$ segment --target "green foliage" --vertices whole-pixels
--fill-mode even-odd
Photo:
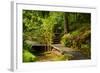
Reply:
[[[33,62],[37,60],[36,56],[30,53],[29,51],[25,50],[23,52],[23,62]]]
[[[81,28],[76,30],[77,31],[74,31],[68,34],[64,34],[66,35],[62,36],[61,43],[62,44],[65,46],[75,48],[81,50],[81,52],[85,54],[85,55],[89,57],[90,55],[91,50],[90,52],[90,45],[91,47],[90,42],[90,40],[91,36],[90,38],[91,34],[89,27],[84,26],[84,27]],[[83,50],[83,48],[84,48],[84,49]]]
[[[32,45],[27,43],[26,42],[25,40],[23,43],[23,49],[30,51]]]
[[[90,21],[91,17],[90,13],[78,13],[66,12],[62,12],[44,11],[28,10],[23,10],[23,49],[28,51],[23,52],[24,54],[24,56],[22,56],[26,59],[23,61],[34,61],[33,58],[32,54],[29,52],[32,50],[30,50],[33,43],[33,42],[41,44],[52,45],[50,44],[54,43],[54,39],[57,38],[58,34],[56,37],[55,34],[56,33],[60,34],[59,35],[59,38],[58,38],[64,46],[75,48],[81,49],[82,53],[83,53],[87,56],[89,57],[90,55],[90,48],[91,40],[90,42],[91,34],[90,23],[91,25]],[[63,59],[64,61],[65,56],[62,56],[58,58],[56,59]],[[64,29],[68,30],[68,33],[65,34],[64,31],[65,33]],[[32,42],[32,44],[26,42],[27,40]],[[66,20],[67,27],[64,27],[65,23]],[[66,54],[66,58],[68,57]],[[66,14],[66,16],[63,15]],[[50,48],[49,46],[48,49]]]
[[[91,43],[87,41],[90,41],[91,36],[90,38],[91,35],[90,28],[89,26],[84,26],[82,27],[81,28],[76,30],[76,31],[71,32],[72,38],[74,45],[77,44],[75,45],[79,48],[81,48],[81,44],[83,43],[88,44]],[[87,43],[87,42],[88,42],[89,43]]]
[[[90,48],[89,45],[85,44],[83,44],[82,43],[81,48]]]
[[[65,34],[61,39],[61,44],[63,44],[65,46],[69,47],[73,44],[70,43],[72,42],[71,39],[72,38],[71,34]]]
[[[90,45],[86,44],[81,44],[81,51],[87,58],[91,58],[91,52]]]
[[[80,31],[77,30],[73,32],[70,34],[74,37],[80,34]]]

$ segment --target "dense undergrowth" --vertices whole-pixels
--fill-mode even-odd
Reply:
[[[32,46],[38,44],[43,44],[47,45],[56,44],[62,44],[63,46],[71,48],[75,50],[77,49],[78,50],[85,56],[85,59],[90,59],[91,57],[91,14],[89,13],[84,13],[70,12],[66,12],[48,11],[44,11],[28,10],[24,10],[22,11],[23,13],[23,62],[31,62],[40,61],[45,58],[46,58],[46,62],[47,61],[51,58],[55,61],[67,60],[72,59],[70,58],[74,56],[68,54],[64,55],[57,56],[49,51],[49,53],[44,52],[40,51],[32,51]],[[42,59],[38,56],[41,55]],[[47,49],[50,49],[50,47],[47,47]],[[62,49],[61,47],[60,49]]]
[[[84,26],[79,29],[78,29],[67,34],[64,34],[61,39],[61,42],[64,46],[69,47],[76,49],[78,49],[88,58],[90,58],[91,54],[91,50],[90,52],[91,48],[90,50],[91,46],[90,48],[91,44],[90,46],[91,42],[91,34],[90,27],[87,26],[89,25],[85,26]]]

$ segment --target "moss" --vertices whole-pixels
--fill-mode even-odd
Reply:
[[[37,60],[36,56],[29,52],[30,51],[24,50],[23,53],[23,62],[33,62]]]

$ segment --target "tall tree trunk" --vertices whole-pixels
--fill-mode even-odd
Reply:
[[[69,24],[68,19],[69,13],[65,13],[64,11],[64,34],[67,34],[69,31]]]
[[[75,22],[77,22],[77,13],[75,13]]]

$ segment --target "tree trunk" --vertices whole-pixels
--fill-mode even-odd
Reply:
[[[64,34],[67,34],[69,31],[69,26],[68,17],[69,13],[65,13],[64,11]]]
[[[75,13],[75,22],[77,22],[77,13]]]

